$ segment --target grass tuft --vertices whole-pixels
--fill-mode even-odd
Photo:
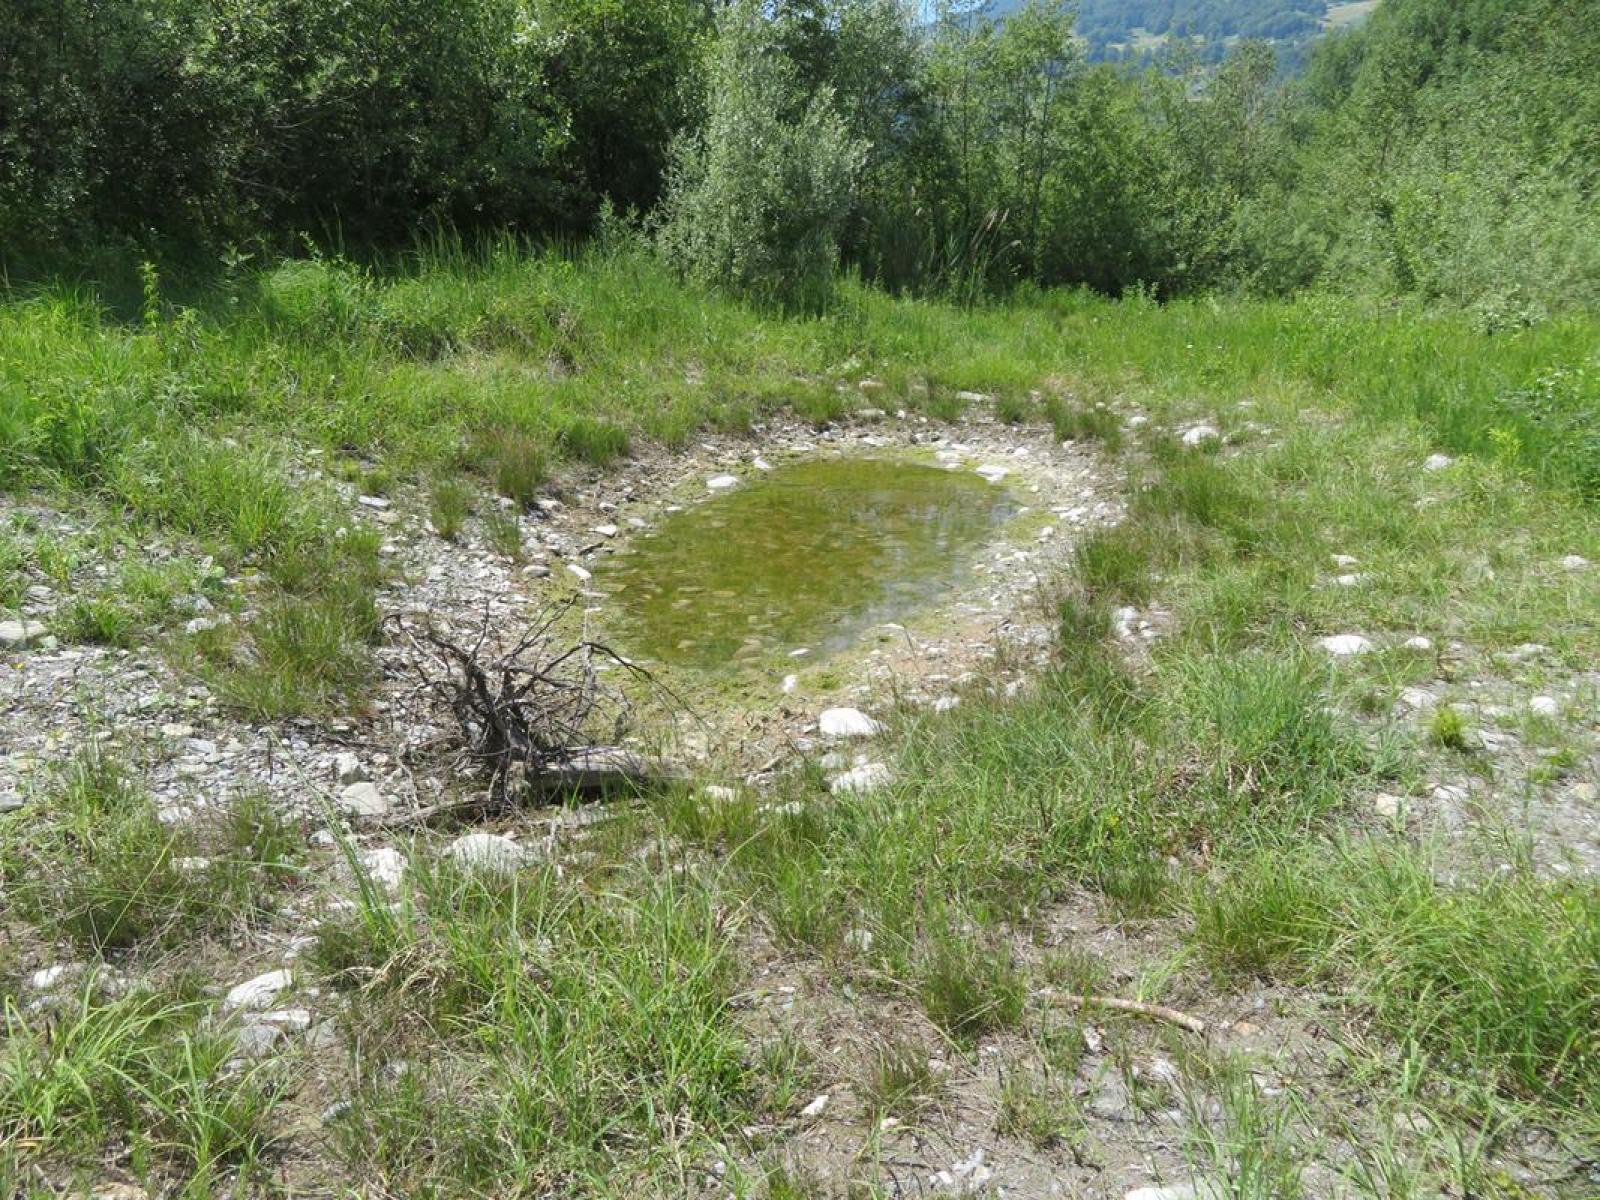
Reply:
[[[944,1074],[930,1065],[931,1055],[926,1046],[917,1041],[901,1039],[881,1043],[869,1057],[866,1072],[855,1088],[856,1093],[866,1105],[874,1123],[886,1115],[913,1120],[934,1105],[944,1090]]]
[[[549,477],[548,454],[544,443],[534,436],[518,429],[502,428],[481,433],[477,438],[474,457],[483,463],[497,492],[525,510],[532,508]]]
[[[574,417],[561,427],[558,437],[559,444],[569,456],[597,466],[607,466],[628,454],[630,447],[630,435],[625,427],[611,420],[589,417]]]
[[[451,476],[440,476],[434,480],[429,491],[429,519],[434,531],[444,540],[453,542],[458,540],[471,509],[472,493],[464,482]]]
[[[1102,444],[1109,453],[1116,453],[1121,449],[1124,441],[1121,418],[1115,410],[1102,404],[1087,406],[1061,398],[1053,398],[1048,402],[1046,411],[1056,437],[1060,440],[1085,441],[1096,441]]]
[[[1467,722],[1460,710],[1451,705],[1444,704],[1437,707],[1429,721],[1428,734],[1430,741],[1437,746],[1457,751],[1466,751],[1471,747]]]
[[[1005,950],[982,945],[976,939],[948,932],[935,938],[925,951],[918,973],[918,994],[928,1018],[953,1038],[969,1045],[988,1033],[1014,1026],[1021,1019],[1026,995],[1026,979]]]

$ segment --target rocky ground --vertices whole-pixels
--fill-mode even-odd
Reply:
[[[1044,915],[1014,954],[1042,976],[1063,976],[1029,997],[1030,1010],[1062,1012],[1054,1034],[997,1033],[966,1055],[944,1045],[914,1004],[872,985],[864,962],[799,959],[752,925],[740,942],[750,981],[737,1000],[741,1023],[763,1043],[795,1046],[790,1107],[681,1179],[681,1194],[740,1195],[756,1166],[832,1192],[855,1184],[885,1195],[975,1194],[1198,1200],[1237,1194],[1237,1178],[1247,1168],[1314,1197],[1364,1194],[1356,1179],[1380,1162],[1429,1160],[1449,1151],[1426,1111],[1403,1105],[1364,1115],[1348,1029],[1336,1025],[1333,999],[1266,985],[1217,995],[1190,973],[1168,923],[1126,919],[1087,894]],[[421,493],[401,485],[382,498],[345,487],[350,522],[377,526],[393,576],[379,595],[383,611],[468,628],[483,620],[511,626],[575,593],[589,634],[604,634],[610,601],[591,569],[671,508],[701,502],[789,458],[830,453],[902,453],[993,478],[1023,505],[943,603],[831,660],[828,672],[753,679],[670,730],[646,701],[636,742],[692,765],[714,800],[760,790],[799,762],[818,766],[834,791],[877,788],[892,769],[874,746],[907,713],[948,711],[975,687],[1008,695],[1029,687],[1055,632],[1040,586],[1065,568],[1082,533],[1117,521],[1125,505],[1123,471],[1091,447],[981,417],[958,428],[867,410],[851,425],[822,430],[773,423],[748,438],[708,437],[685,452],[649,451],[611,470],[568,480],[520,519],[520,552],[508,556],[477,519],[452,543],[429,529]],[[235,1064],[293,1059],[306,1071],[295,1107],[310,1143],[340,1119],[352,1082],[338,996],[323,992],[298,971],[318,923],[352,906],[355,863],[378,889],[399,890],[413,847],[404,817],[482,783],[418,768],[409,752],[438,731],[416,726],[393,644],[379,651],[388,668],[363,716],[259,724],[238,718],[157,644],[121,649],[64,643],[50,631],[72,588],[40,579],[29,588],[17,620],[1,625],[8,703],[0,725],[0,810],[25,816],[46,771],[91,741],[105,742],[136,763],[168,824],[196,823],[246,793],[262,794],[306,836],[315,878],[273,924],[238,941],[229,960],[208,963],[218,1019],[238,1026]],[[1572,669],[1535,644],[1491,653],[1421,628],[1407,640],[1353,630],[1321,641],[1330,660],[1396,654],[1406,665],[1399,693],[1342,709],[1376,738],[1407,728],[1441,743],[1424,772],[1370,798],[1373,822],[1463,843],[1462,860],[1481,853],[1485,829],[1517,831],[1546,875],[1600,875],[1600,824],[1595,817],[1597,671]],[[522,815],[440,834],[439,853],[472,870],[499,871],[533,858],[578,864],[613,851],[604,833],[616,810],[599,804]],[[1164,998],[1205,1028],[1202,1035],[1150,1014],[1074,1011],[1072,962],[1087,952],[1099,963],[1106,994],[1134,995],[1163,973],[1178,981]],[[1525,1130],[1498,1152],[1494,1168],[1530,1195],[1571,1191],[1573,1164],[1542,1130]],[[36,1012],[71,1000],[92,969],[41,943],[21,949],[22,1004]],[[1131,657],[1162,634],[1168,615],[1152,607],[1117,611],[1117,633]],[[188,629],[237,618],[248,597],[221,580],[221,601],[193,594]],[[74,533],[74,516],[25,502],[10,512],[61,536]],[[1363,588],[1364,565],[1345,555],[1328,563],[1328,587]],[[1176,430],[1190,446],[1221,438],[1209,425]],[[101,989],[129,986],[115,972],[97,968]],[[1574,573],[1594,569],[1574,555],[1551,568]],[[107,566],[88,557],[75,570],[92,577]],[[1291,1099],[1269,1118],[1261,1100]]]
[[[875,415],[850,428],[764,427],[752,438],[706,439],[684,454],[656,451],[551,488],[535,510],[520,518],[521,550],[506,555],[474,521],[459,540],[444,540],[431,530],[421,490],[401,486],[382,499],[343,485],[351,522],[379,528],[392,576],[379,595],[385,614],[430,619],[447,628],[516,630],[575,595],[582,602],[583,634],[605,636],[609,600],[591,571],[666,512],[716,496],[707,479],[739,480],[768,466],[812,454],[910,453],[953,469],[982,469],[1018,495],[1019,514],[972,562],[965,582],[910,624],[886,626],[858,649],[828,661],[828,671],[799,673],[743,683],[734,702],[697,703],[693,719],[639,730],[635,742],[667,743],[673,757],[741,773],[770,762],[786,746],[805,752],[820,745],[818,715],[827,708],[903,702],[950,705],[980,674],[987,686],[1017,688],[1046,653],[1053,626],[1045,606],[1034,601],[1039,585],[1068,562],[1077,531],[1114,521],[1119,510],[1117,474],[1084,446],[1056,443],[1041,430],[978,421],[956,435],[919,417]],[[432,805],[461,780],[420,777],[401,763],[407,751],[433,732],[389,717],[413,682],[394,662],[400,648],[386,649],[388,665],[364,719],[261,725],[239,720],[155,643],[130,649],[64,644],[49,629],[74,588],[34,584],[7,640],[14,705],[7,719],[6,758],[0,761],[0,793],[9,807],[24,803],[30,774],[91,737],[108,735],[141,747],[154,791],[173,820],[182,820],[246,789],[264,789],[286,812],[307,818],[339,813],[368,817]],[[17,506],[11,512],[62,538],[80,531],[72,519],[42,506]],[[196,613],[187,630],[235,618],[199,593],[185,599]],[[107,564],[87,559],[76,568],[83,575],[107,575]]]

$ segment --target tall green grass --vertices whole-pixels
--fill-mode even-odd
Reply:
[[[332,1133],[353,1177],[405,1194],[473,1195],[502,1190],[509,1178],[528,1194],[599,1192],[681,1138],[715,1137],[753,1096],[753,1078],[727,1010],[736,971],[729,932],[718,916],[713,895],[697,883],[632,877],[599,894],[563,881],[548,866],[500,877],[466,875],[413,857],[409,887],[397,915],[386,897],[367,889],[356,914],[322,929],[313,959],[333,985],[349,993],[358,1037],[386,1031],[404,1045],[412,1066],[403,1078],[373,1080]]]
[[[1491,336],[1463,317],[1314,297],[1288,302],[1192,300],[1158,306],[1146,300],[1107,301],[1076,292],[1034,294],[976,309],[888,296],[850,284],[823,317],[778,320],[686,288],[638,249],[530,253],[507,241],[473,251],[443,240],[384,267],[361,266],[339,259],[292,260],[197,296],[193,307],[156,307],[153,321],[120,323],[83,286],[10,296],[0,306],[0,478],[16,483],[51,478],[104,491],[158,521],[220,529],[246,547],[271,534],[284,503],[270,486],[244,506],[225,470],[259,483],[282,475],[266,457],[216,463],[206,439],[269,432],[275,443],[391,458],[405,468],[451,460],[476,432],[526,436],[550,454],[603,463],[628,450],[630,435],[677,442],[702,423],[791,403],[806,409],[809,385],[869,372],[886,381],[893,404],[925,408],[961,389],[1017,397],[1044,385],[1098,399],[1112,391],[1158,402],[1290,392],[1384,420],[1421,420],[1445,450],[1511,458],[1551,481],[1591,495],[1598,483],[1592,416],[1600,404],[1593,318],[1577,315]],[[1049,406],[1064,436],[1119,436],[1093,405],[1057,400]]]
[[[1600,888],[1592,882],[1548,883],[1525,869],[1457,883],[1443,882],[1428,854],[1404,848],[1358,845],[1268,852],[1222,881],[1211,880],[1195,901],[1197,943],[1218,971],[1338,985],[1402,1043],[1417,1043],[1481,1082],[1503,1081],[1528,1095],[1585,1105],[1600,1086],[1600,1045],[1594,1036],[1600,1016]]]

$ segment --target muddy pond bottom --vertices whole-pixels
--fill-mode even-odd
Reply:
[[[668,516],[598,579],[620,611],[619,644],[636,657],[703,669],[743,666],[804,650],[808,660],[848,647],[866,628],[905,617],[935,602],[971,568],[971,551],[1017,509],[1006,490],[967,472],[872,458],[843,458],[800,462],[749,480],[735,490]]]

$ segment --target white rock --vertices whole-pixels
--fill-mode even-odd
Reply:
[[[293,973],[288,969],[279,969],[261,975],[233,987],[224,998],[224,1007],[228,1009],[258,1010],[267,1008],[277,996],[293,985]]]
[[[935,699],[931,706],[934,712],[941,713],[951,711],[960,705],[961,699],[957,696],[942,696]]]
[[[1359,560],[1355,557],[1347,554],[1335,554],[1331,556],[1335,566],[1342,568],[1348,568],[1358,565]]]
[[[1184,1183],[1134,1189],[1125,1194],[1124,1200],[1219,1200],[1227,1194],[1226,1190],[1213,1182],[1203,1179]]]
[[[279,1026],[262,1022],[253,1022],[240,1027],[235,1035],[234,1046],[236,1053],[246,1059],[258,1059],[267,1056],[284,1036],[284,1030]]]
[[[819,730],[824,737],[871,737],[883,731],[881,724],[855,708],[832,708],[823,711],[819,717]]]
[[[814,1118],[820,1116],[827,1108],[830,1098],[826,1093],[818,1096],[801,1110],[801,1117]]]
[[[404,876],[407,864],[404,855],[393,847],[383,847],[362,852],[359,858],[362,870],[370,880],[386,890],[392,891],[398,888]]]
[[[1185,430],[1181,436],[1181,440],[1184,445],[1191,447],[1196,447],[1208,441],[1219,439],[1221,435],[1215,427],[1208,424],[1198,424]]]
[[[1382,793],[1374,797],[1373,804],[1373,811],[1380,817],[1391,820],[1398,818],[1403,809],[1403,802],[1401,798],[1392,794]]]
[[[615,538],[619,532],[619,527],[613,524],[604,524],[593,527],[592,532],[600,535],[606,538]]]
[[[1571,571],[1581,571],[1590,565],[1589,560],[1577,554],[1571,554],[1564,557],[1560,562],[1564,569]]]
[[[964,403],[980,403],[985,402],[991,398],[988,395],[983,393],[967,390],[961,390],[956,393],[955,398],[958,401]]]
[[[334,758],[334,774],[339,783],[346,786],[367,780],[368,776],[357,755],[352,752],[339,752]]]
[[[736,789],[722,785],[713,785],[702,787],[702,794],[708,799],[719,802],[730,802],[737,799],[738,795]]]
[[[1455,460],[1450,456],[1441,453],[1437,453],[1428,457],[1422,464],[1423,470],[1433,472],[1444,470],[1453,465]]]
[[[715,491],[727,490],[736,486],[740,482],[737,476],[727,474],[710,477],[706,482],[709,489]]]
[[[55,965],[34,971],[29,977],[29,984],[32,989],[39,991],[47,991],[59,984],[77,976],[82,970],[81,964],[68,963]]]
[[[390,501],[381,497],[366,495],[360,495],[357,502],[363,506],[375,510],[385,510],[391,507]]]
[[[752,466],[756,469],[762,471],[768,471],[772,469],[771,464],[762,457],[758,455],[752,460]]]
[[[310,1010],[303,1008],[292,1008],[262,1012],[258,1018],[260,1022],[278,1027],[291,1032],[304,1032],[311,1027],[313,1020]]]
[[[1322,638],[1319,643],[1327,653],[1336,657],[1343,657],[1364,654],[1376,649],[1375,645],[1368,639],[1363,636],[1355,634],[1342,634]]]
[[[833,778],[829,783],[830,793],[837,795],[850,793],[857,794],[866,794],[893,783],[893,774],[889,767],[883,763],[871,762],[853,768]]]
[[[1399,695],[1400,703],[1414,710],[1422,710],[1432,707],[1437,701],[1435,695],[1426,689],[1415,687],[1409,687],[1402,689]]]
[[[389,810],[389,803],[373,783],[366,781],[360,781],[344,787],[339,796],[339,807],[349,815],[361,817],[381,816]]]
[[[1010,473],[1008,468],[994,464],[985,464],[976,468],[976,473],[991,483],[998,483],[1007,477]]]
[[[799,676],[795,674],[786,674],[781,681],[781,689],[784,694],[791,694],[799,687]]]
[[[1434,645],[1430,638],[1423,636],[1413,636],[1404,643],[1405,648],[1420,652],[1428,652],[1433,650]]]
[[[1529,710],[1537,715],[1547,717],[1558,717],[1561,712],[1561,705],[1557,699],[1550,696],[1541,695],[1532,698],[1528,703]]]
[[[479,832],[460,836],[446,849],[446,855],[459,866],[469,870],[480,870],[495,874],[511,874],[522,864],[527,852],[511,839],[501,835]]]
[[[589,582],[592,578],[592,573],[580,565],[573,563],[568,563],[565,568],[581,582]]]
[[[0,648],[19,648],[43,637],[46,631],[42,622],[9,620],[0,622]]]
[[[0,791],[0,814],[12,812],[19,810],[23,807],[25,802],[23,796],[17,791]]]
[[[965,1180],[970,1187],[979,1187],[988,1181],[992,1173],[985,1164],[985,1151],[979,1147],[969,1158],[952,1164],[950,1171],[958,1179]]]

